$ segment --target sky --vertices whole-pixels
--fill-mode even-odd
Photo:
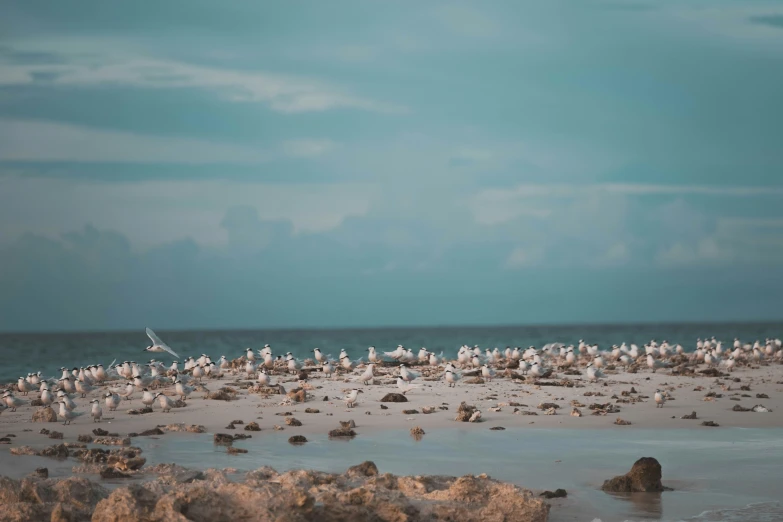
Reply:
[[[158,2],[7,0],[0,15],[0,331],[209,328],[318,327],[762,320],[783,319],[783,2],[747,0],[582,0],[463,2],[458,1]]]

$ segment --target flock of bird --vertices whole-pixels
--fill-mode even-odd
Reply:
[[[124,399],[130,401],[135,393],[141,393],[141,403],[150,408],[157,403],[164,413],[176,406],[177,398],[184,402],[196,390],[207,390],[203,383],[204,379],[219,379],[226,375],[245,377],[263,386],[273,386],[272,375],[278,372],[297,374],[302,371],[320,370],[327,379],[338,373],[366,386],[374,382],[376,367],[397,364],[396,387],[404,394],[419,386],[413,382],[422,375],[412,370],[412,366],[427,367],[445,381],[449,387],[454,387],[465,374],[480,376],[490,383],[500,370],[513,369],[537,379],[549,377],[555,372],[583,367],[588,381],[597,381],[605,377],[604,370],[645,366],[654,372],[658,369],[684,365],[692,366],[722,367],[731,372],[737,365],[783,361],[781,339],[768,339],[764,342],[744,343],[737,338],[730,347],[713,338],[697,341],[694,352],[686,352],[681,345],[652,341],[640,348],[634,344],[613,345],[608,351],[580,340],[576,345],[553,343],[541,347],[493,349],[462,345],[452,361],[423,347],[416,353],[400,344],[394,351],[380,352],[371,346],[367,349],[367,364],[361,358],[352,360],[343,348],[337,360],[315,347],[312,360],[300,361],[289,352],[284,356],[274,356],[269,344],[257,351],[248,348],[244,356],[232,361],[223,356],[215,362],[207,355],[186,358],[181,368],[178,360],[167,366],[154,359],[145,364],[129,361],[108,365],[108,369],[101,364],[78,368],[60,367],[61,377],[43,378],[41,372],[31,373],[3,392],[0,413],[7,409],[13,411],[29,402],[14,394],[25,396],[37,390],[41,407],[58,408],[56,414],[66,424],[87,413],[79,411],[73,396],[84,398],[97,391],[103,399],[94,398],[88,402],[93,422],[99,422],[103,414],[101,403],[114,412]],[[179,359],[178,355],[148,328],[146,332],[152,343],[144,351],[167,354]],[[347,407],[356,406],[361,389],[353,388],[344,398]],[[655,402],[660,408],[666,400],[666,394],[656,389]],[[174,392],[154,391],[174,385]]]

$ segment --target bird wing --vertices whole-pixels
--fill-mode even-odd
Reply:
[[[179,359],[179,355],[177,354],[166,344],[149,328],[146,328],[146,333],[153,343],[153,345],[158,346],[175,357]]]

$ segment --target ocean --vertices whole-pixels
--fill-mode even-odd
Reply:
[[[453,357],[460,346],[464,344],[503,349],[507,346],[542,346],[550,342],[576,343],[581,339],[604,348],[624,342],[641,345],[653,339],[682,345],[687,352],[694,349],[697,338],[714,337],[730,344],[736,336],[745,342],[783,336],[783,323],[757,323],[580,325],[427,327],[372,328],[362,329],[308,329],[210,330],[168,331],[149,325],[164,341],[182,357],[206,353],[216,360],[222,355],[232,359],[243,355],[247,346],[258,350],[268,342],[276,355],[291,352],[298,358],[310,357],[315,346],[336,357],[343,348],[353,358],[365,356],[369,345],[381,351],[391,351],[401,344],[416,351],[423,346],[437,353],[442,351]],[[169,362],[173,359],[165,353],[150,354],[143,351],[149,344],[143,328],[136,331],[65,333],[0,333],[0,382],[10,381],[30,372],[41,371],[47,376],[60,375],[57,369],[63,366],[69,367],[128,360],[147,361],[152,358]]]

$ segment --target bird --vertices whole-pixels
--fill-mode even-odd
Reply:
[[[334,370],[330,362],[328,361],[323,362],[322,370],[326,378],[331,377],[331,374],[332,376]]]
[[[167,352],[179,360],[179,356],[155,334],[150,328],[146,328],[146,333],[152,342],[152,345],[146,348],[145,347],[145,351],[154,352]]]
[[[666,401],[666,398],[664,394],[658,389],[656,389],[654,397],[654,399],[656,403],[656,408],[662,408]]]
[[[152,407],[153,404],[155,399],[153,394],[146,388],[143,388],[143,393],[141,401],[145,406]]]
[[[119,393],[119,395],[127,400],[131,400],[132,398],[132,394],[134,393],[135,389],[133,382],[128,382],[125,387],[125,389],[123,392]]]
[[[180,380],[176,380],[174,384],[175,384],[176,393],[180,396],[183,401],[184,402],[188,396],[193,392],[193,388],[183,384]]]
[[[656,369],[669,367],[667,366],[669,365],[661,361],[657,360],[650,354],[647,355],[647,364],[650,369],[655,373]]]
[[[358,389],[352,389],[349,393],[344,399],[348,408],[356,407],[355,406],[357,402],[358,396],[359,393],[363,393],[363,391]]]
[[[66,394],[64,390],[60,390],[57,394],[60,401],[64,402],[66,407],[70,412],[76,408],[76,403]]]
[[[404,380],[399,376],[396,383],[398,388],[404,396],[409,391],[415,388],[419,387],[419,385],[410,384]]]
[[[495,372],[486,364],[484,364],[481,368],[482,377],[483,377],[488,380],[487,381],[491,382],[492,378],[495,376]]]
[[[377,354],[375,346],[371,346],[369,347],[368,348],[368,360],[373,363],[380,363],[381,361],[381,357]]]
[[[60,405],[60,409],[58,415],[60,417],[63,419],[63,425],[70,424],[72,420],[80,416],[84,415],[84,412],[69,411],[66,407],[64,401],[58,401]]]
[[[104,396],[106,405],[109,409],[109,411],[115,411],[119,405],[121,400],[119,395],[115,393],[107,392]]]
[[[93,399],[90,403],[92,404],[91,413],[94,422],[100,422],[102,415],[102,410],[98,399]]]
[[[589,380],[593,381],[597,381],[599,379],[604,377],[603,373],[600,369],[595,367],[592,362],[588,363],[586,371]]]
[[[257,377],[257,379],[258,383],[264,386],[270,386],[271,384],[271,380],[269,375],[266,371],[266,369],[262,367],[259,371]]]
[[[18,381],[17,386],[18,391],[23,395],[27,395],[29,392],[35,390],[32,384],[26,381],[24,377],[19,377]]]
[[[369,363],[365,371],[360,378],[360,379],[365,385],[372,384],[374,375],[374,363]]]
[[[3,395],[3,400],[11,412],[15,412],[18,407],[23,405],[27,403],[27,401],[21,399],[13,396],[12,392],[6,391]]]
[[[408,369],[403,362],[400,366],[400,376],[405,382],[410,382],[419,377],[419,374]]]
[[[319,348],[314,348],[313,350],[315,359],[318,363],[322,363],[327,360],[327,356],[321,352]]]
[[[455,372],[448,368],[445,373],[445,379],[447,382],[449,387],[455,387],[457,382],[461,377],[461,375]]]
[[[76,380],[75,383],[76,390],[80,393],[82,398],[86,398],[87,394],[94,390],[94,388],[88,384],[81,380]]]
[[[155,399],[158,399],[163,412],[169,412],[174,405],[174,402],[169,397],[162,393],[158,393],[155,395]]]

